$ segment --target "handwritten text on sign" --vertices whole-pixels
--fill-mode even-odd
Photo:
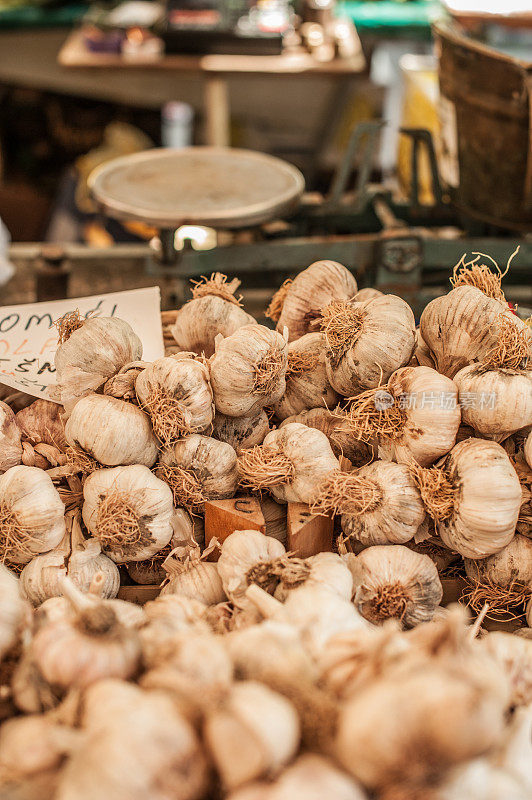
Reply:
[[[67,313],[77,310],[82,318],[99,317],[118,317],[128,322],[143,342],[143,360],[151,361],[164,355],[164,348],[160,312],[160,291],[158,287],[111,293],[88,297],[12,306],[0,308],[0,383],[35,396],[54,400],[53,394],[48,395],[48,387],[55,384],[54,354],[57,348],[57,331],[54,323]]]

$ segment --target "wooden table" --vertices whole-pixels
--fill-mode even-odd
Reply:
[[[289,50],[278,56],[222,55],[164,55],[156,58],[129,60],[118,54],[91,53],[85,46],[83,27],[72,32],[59,52],[58,65],[71,69],[86,70],[100,70],[105,81],[105,74],[118,70],[139,71],[172,71],[180,75],[202,76],[204,80],[204,107],[206,119],[206,144],[214,146],[228,146],[230,142],[230,108],[227,78],[236,75],[249,77],[258,76],[324,76],[338,80],[339,90],[333,101],[333,107],[344,94],[346,83],[352,76],[361,72],[366,65],[362,50],[350,59],[335,59],[329,62],[320,62],[304,50]]]

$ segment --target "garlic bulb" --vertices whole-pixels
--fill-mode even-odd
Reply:
[[[209,632],[209,627],[203,618],[208,606],[200,601],[177,594],[165,594],[158,597],[153,601],[148,602],[144,607],[147,619],[146,623],[139,632],[141,638],[144,664],[154,665],[160,663],[173,653],[177,644],[182,640],[178,636],[184,632]]]
[[[286,582],[281,574],[281,581],[274,594],[276,598],[283,602],[287,599],[290,593],[297,590],[301,587],[313,584],[323,586],[346,600],[351,600],[353,588],[353,578],[348,567],[339,555],[329,552],[321,552],[317,554],[304,559],[304,567],[308,567],[308,573],[303,582],[294,586],[290,579]]]
[[[415,346],[415,319],[412,311],[405,301],[394,295],[383,295],[362,303],[334,302],[322,310],[321,325],[328,346],[327,372],[330,384],[339,394],[349,397],[371,388],[376,388],[386,381],[395,370],[409,363]]]
[[[22,465],[12,467],[0,476],[0,555],[14,564],[26,564],[36,555],[50,551],[59,544],[65,533],[65,509],[60,497],[49,476],[41,469]]]
[[[504,728],[507,694],[504,674],[487,659],[482,662],[483,668],[476,673],[458,660],[449,664],[444,661],[429,662],[398,673],[385,674],[354,695],[342,708],[335,753],[343,767],[370,790],[382,790],[403,784],[428,782],[444,775],[448,769],[484,753],[498,741]]]
[[[276,404],[283,395],[286,387],[285,376],[287,365],[287,343],[283,336],[261,325],[249,325],[238,329],[235,333],[224,339],[218,338],[215,353],[210,360],[210,379],[217,411],[231,417],[256,416],[264,407]]]
[[[499,320],[502,314],[513,322],[517,331],[522,331],[524,323],[515,316],[508,307],[499,300],[486,296],[480,289],[466,285],[456,286],[452,291],[433,300],[427,305],[420,318],[420,334],[424,342],[438,372],[451,378],[462,368],[483,358],[489,350],[496,346]]]
[[[63,409],[56,403],[44,400],[36,400],[16,414],[16,421],[22,436],[22,463],[28,466],[36,466],[46,470],[52,467],[65,464],[68,460],[65,452],[67,445],[64,433],[64,425],[62,417]]]
[[[172,489],[175,506],[183,506],[194,512],[204,511],[205,500],[223,499],[233,497],[238,486],[239,478],[236,453],[230,445],[207,436],[193,434],[180,439],[161,453],[156,471],[157,476],[166,482]]]
[[[208,606],[223,602],[226,596],[216,563],[206,561],[201,558],[199,548],[190,547],[182,558],[169,558],[164,563],[164,567],[168,574],[168,583],[161,589],[161,595],[174,594],[182,595],[202,602]]]
[[[70,315],[62,320],[59,326],[60,343],[55,355],[55,366],[62,403],[68,411],[74,402],[81,397],[95,391],[104,384],[106,380],[116,374],[125,365],[131,362],[140,360],[142,353],[142,343],[128,323],[120,319],[103,317],[80,320],[78,315]]]
[[[4,565],[0,563],[0,661],[15,643],[18,635],[28,614],[28,608],[26,603],[23,599],[20,590],[19,582],[13,573]]]
[[[75,404],[65,427],[65,436],[70,446],[81,451],[105,466],[112,466],[136,464],[143,464],[148,467],[154,465],[157,455],[157,443],[151,427],[149,417],[135,405],[108,396],[92,394],[84,397]]]
[[[305,411],[284,420],[279,427],[281,428],[291,423],[296,422],[321,431],[327,436],[334,454],[338,459],[342,456],[348,459],[354,467],[360,467],[371,462],[374,452],[372,445],[353,437],[350,424],[341,414],[324,408],[317,408]],[[377,444],[375,439],[375,449]]]
[[[156,360],[140,373],[136,380],[135,387],[140,406],[149,414],[155,434],[163,446],[168,446],[184,435],[204,431],[210,426],[213,416],[212,393],[209,382],[209,373],[205,364],[191,353],[180,353]]]
[[[169,544],[150,558],[140,561],[131,561],[126,564],[126,569],[132,580],[141,585],[160,585],[167,576],[163,566],[164,562],[175,548],[179,546],[185,541],[195,541],[198,546],[204,547],[204,520],[200,517],[192,516],[182,508],[175,508],[172,520],[172,527],[174,532]]]
[[[61,579],[67,575],[81,591],[88,592],[95,575],[101,573],[103,577],[101,596],[107,598],[116,597],[120,586],[120,576],[115,563],[101,553],[101,544],[96,538],[85,540],[78,518],[70,516],[69,528],[63,540],[53,551],[35,557],[23,569],[20,578],[20,586],[25,597],[35,606],[39,605],[49,598],[61,595]]]
[[[338,399],[338,395],[330,385],[327,375],[326,362],[327,345],[324,334],[315,332],[307,334],[289,344],[286,378],[286,389],[284,395],[274,408],[276,416],[280,421],[306,410],[324,406],[334,405]]]
[[[0,473],[5,471],[12,467],[20,464],[22,456],[21,431],[13,411],[6,403],[0,401]]]
[[[123,400],[125,400],[136,403],[137,399],[135,387],[136,380],[140,373],[150,366],[150,362],[136,361],[127,364],[121,368],[117,374],[107,380],[103,387],[103,394]]]
[[[232,446],[238,456],[246,449],[262,443],[270,428],[269,420],[265,411],[261,410],[256,416],[250,417],[229,417],[217,412],[213,421],[213,437]]]
[[[406,367],[396,371],[385,386],[364,392],[353,399],[349,408],[343,415],[343,430],[350,432],[353,437],[371,443],[377,438],[379,445],[379,453],[381,457],[406,463],[416,463],[427,466],[449,451],[455,443],[460,421],[460,411],[457,388],[452,381],[429,367]]]
[[[529,706],[532,701],[532,640],[502,631],[492,631],[479,640],[478,645],[485,652],[491,656],[504,672],[511,685],[511,698],[510,702],[512,706]]]
[[[518,430],[532,424],[532,331],[525,325],[519,332],[514,322],[501,314],[498,325],[499,331],[497,343],[493,349],[488,351],[480,363],[466,366],[455,375],[455,382],[460,392],[463,422],[471,426],[483,436],[501,441]]]
[[[532,586],[532,540],[526,537],[516,533],[508,545],[495,554],[483,559],[474,559],[464,558],[464,564],[467,576],[476,582],[499,587],[508,587],[513,583],[518,582],[526,586]]]
[[[285,326],[289,329],[289,342],[297,339],[310,331],[312,324],[319,315],[320,310],[334,300],[346,301],[352,298],[358,290],[354,276],[342,265],[333,261],[317,261],[298,274],[292,282],[284,284],[272,300],[267,313],[277,324],[277,330],[282,332]]]
[[[515,708],[501,746],[491,759],[494,766],[512,775],[528,792],[532,792],[532,710],[530,706]]]
[[[348,556],[348,564],[353,576],[354,603],[359,612],[368,620],[374,623],[380,623],[391,618],[397,618],[408,628],[431,620],[435,610],[440,603],[443,593],[442,587],[435,564],[428,556],[417,553],[401,545],[376,545],[366,549],[357,556]]]
[[[223,784],[230,791],[251,780],[274,775],[295,755],[299,742],[299,721],[295,709],[285,698],[262,685],[251,681],[243,681],[234,684],[221,706],[209,714],[205,722],[204,733],[206,742]]]
[[[311,503],[315,498],[316,492],[321,482],[331,471],[339,469],[339,463],[333,453],[327,437],[321,431],[296,423],[291,423],[269,433],[261,446],[245,451],[239,459],[239,467],[242,485],[257,490],[268,489],[276,500],[282,502],[298,502]]]
[[[208,358],[214,354],[216,336],[220,334],[224,337],[230,336],[241,327],[256,323],[255,319],[241,308],[241,298],[236,298],[235,294],[241,282],[236,278],[228,282],[226,276],[215,272],[210,279],[203,279],[196,283],[192,291],[193,298],[177,311],[175,322],[170,331],[181,350],[203,354]]]
[[[462,766],[450,771],[443,782],[435,790],[430,800],[460,800],[465,797],[469,800],[527,800],[529,795],[525,787],[511,774],[490,764],[486,759],[479,758],[473,760]]]
[[[415,536],[425,520],[425,510],[420,494],[407,466],[383,461],[378,461],[361,468],[355,473],[332,473],[324,482],[312,507],[314,512],[341,514],[342,542],[349,550],[356,542],[365,545],[405,544]]]
[[[467,439],[454,446],[441,467],[429,469],[416,468],[413,473],[427,511],[435,521],[437,534],[446,546],[467,558],[477,559],[486,557],[501,550],[510,542],[514,534],[521,503],[521,490],[518,477],[504,449],[496,443],[478,439]]]
[[[357,302],[361,303],[383,296],[383,292],[375,288],[367,287],[359,290],[352,298],[353,302]]]
[[[201,800],[207,788],[207,766],[197,737],[192,727],[177,711],[169,698],[162,693],[145,691],[135,686],[112,680],[104,680],[94,685],[85,693],[84,738],[67,763],[61,774],[56,800],[100,800],[105,797],[109,800],[169,800]]]
[[[83,520],[90,534],[100,542],[103,552],[116,562],[141,561],[154,555],[169,543],[173,532],[172,524],[174,512],[171,489],[142,464],[95,471],[85,480],[84,489]]]
[[[257,531],[247,530],[233,532],[222,543],[221,552],[218,562],[218,571],[226,595],[237,605],[245,601],[245,593],[248,586],[253,583],[273,592],[279,582],[284,566],[287,565],[285,548],[280,542]]]
[[[66,755],[75,745],[77,741],[77,732],[66,727],[56,724],[46,716],[40,715],[24,716],[5,721],[0,729],[0,773],[5,771],[12,777],[28,776],[45,770],[58,768]]]
[[[524,445],[524,451],[523,449],[525,459],[529,467],[532,469],[532,429],[526,439]]]

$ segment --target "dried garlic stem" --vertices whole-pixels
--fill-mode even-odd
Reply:
[[[276,323],[279,320],[287,293],[293,282],[293,279],[286,279],[279,289],[274,295],[264,315]]]
[[[222,298],[240,307],[242,306],[242,294],[235,298],[235,291],[239,288],[241,281],[235,278],[228,282],[227,276],[221,273],[217,272],[211,274],[209,279],[204,276],[198,281],[191,281],[193,286],[192,293],[194,299],[210,295],[214,295]]]
[[[191,512],[197,511],[204,504],[205,500],[201,482],[195,474],[193,470],[188,470],[176,465],[167,465],[161,463],[157,468],[156,472],[157,476],[167,484],[172,491],[174,499],[174,504],[178,507],[184,507]]]
[[[277,347],[271,347],[265,355],[257,362],[253,365],[254,371],[254,380],[252,390],[252,394],[269,395],[277,389],[279,379],[286,371],[286,361],[284,351]]]
[[[332,355],[333,365],[338,363],[341,359],[351,348],[358,338],[366,313],[363,308],[345,301],[333,301],[321,311],[320,326],[326,337],[327,343]]]
[[[169,446],[185,435],[196,432],[196,430],[188,425],[182,403],[175,395],[165,390],[153,387],[145,402],[140,405],[141,409],[147,413],[150,417],[154,434],[164,447]]]
[[[62,317],[57,320],[54,324],[58,332],[58,344],[60,345],[67,341],[73,332],[81,327],[85,321],[80,315],[79,310],[75,310],[67,313]]]
[[[510,267],[512,261],[519,250],[519,246],[509,258],[504,273],[498,265],[489,255],[476,252],[472,254],[476,257],[467,262],[465,252],[453,270],[453,274],[450,280],[451,285],[455,288],[459,286],[469,285],[477,288],[486,295],[501,302],[506,303],[506,299],[501,285],[502,279],[507,273]],[[480,258],[487,258],[493,263],[497,271],[495,274],[487,265],[477,263]]]
[[[101,468],[101,464],[95,459],[90,456],[83,450],[77,447],[68,446],[66,449],[67,464],[71,469],[73,473],[82,473],[83,475],[87,475]]]
[[[240,476],[240,483],[242,487],[254,489],[259,491],[273,486],[291,483],[295,475],[295,469],[291,460],[280,449],[258,445],[243,452],[238,461],[238,467]]]
[[[311,507],[312,513],[325,515],[346,513],[351,515],[362,514],[372,511],[378,506],[382,499],[382,490],[376,482],[367,478],[360,477],[353,473],[345,473],[336,471],[327,477],[320,488],[318,496]]]
[[[457,496],[457,489],[443,469],[437,467],[425,468],[413,465],[410,469],[413,479],[419,489],[423,502],[428,513],[435,521],[440,522],[450,518],[453,512]]]
[[[479,367],[479,371],[483,372],[493,369],[504,369],[523,370],[527,368],[532,356],[532,337],[526,328],[518,329],[511,318],[501,314],[498,321],[499,331],[496,345],[486,353]]]
[[[352,435],[359,441],[371,443],[376,436],[392,439],[400,437],[403,433],[407,418],[404,411],[395,400],[385,385],[368,390],[353,398],[349,398],[350,408],[333,412],[335,417],[344,423],[346,432]]]

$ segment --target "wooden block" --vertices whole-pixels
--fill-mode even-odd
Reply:
[[[223,500],[206,501],[205,506],[205,543],[207,547],[213,537],[222,543],[232,532],[240,530],[257,530],[264,534],[266,529],[264,517],[259,502],[256,498],[247,496]],[[208,560],[218,560],[214,558]]]
[[[133,585],[129,586],[122,586],[118,593],[118,598],[122,600],[141,605],[143,605],[147,602],[155,599],[159,595],[161,587],[156,585]]]
[[[288,503],[287,524],[288,537],[287,550],[294,553],[299,557],[306,558],[321,552],[329,552],[333,550],[333,534],[334,522],[332,517],[321,516],[312,514],[308,505],[301,503]]]

